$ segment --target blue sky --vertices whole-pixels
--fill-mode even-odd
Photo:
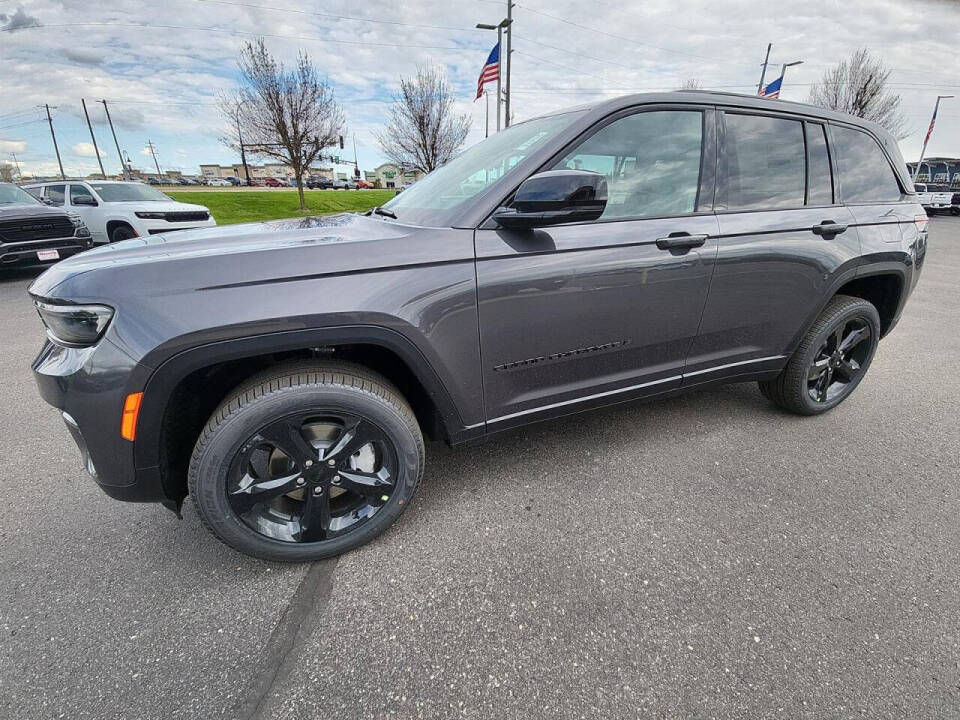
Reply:
[[[474,29],[476,22],[496,23],[505,14],[505,3],[498,0],[409,0],[405,2],[331,0],[309,4],[280,0],[119,0],[107,3],[71,0],[0,1],[0,163],[16,154],[26,173],[56,174],[56,163],[41,103],[55,104],[54,122],[67,174],[85,174],[98,170],[79,100],[85,96],[107,172],[117,172],[120,163],[98,99],[108,98],[121,147],[141,169],[153,165],[144,149],[149,138],[158,148],[161,167],[197,174],[201,162],[231,163],[239,159],[218,141],[223,125],[216,106],[216,95],[236,85],[236,57],[244,41],[261,33],[274,54],[289,63],[302,48],[329,78],[348,121],[348,157],[355,133],[361,168],[370,169],[383,160],[374,136],[401,75],[413,75],[418,64],[443,66],[456,91],[458,109],[472,116],[471,144],[484,137],[484,102],[473,102],[478,72],[494,41],[495,34]],[[868,47],[894,69],[891,81],[902,96],[910,134],[901,144],[907,159],[916,158],[937,93],[960,94],[952,34],[936,28],[960,28],[960,9],[955,2],[903,2],[899,0],[782,2],[773,19],[770,4],[729,0],[652,0],[627,4],[610,0],[524,0],[515,7],[514,116],[517,121],[553,109],[646,89],[672,89],[688,78],[697,78],[707,88],[754,92],[767,41],[774,42],[771,63],[805,60],[788,72],[782,98],[802,101],[824,70],[859,46]],[[944,103],[928,155],[960,155],[960,98]]]

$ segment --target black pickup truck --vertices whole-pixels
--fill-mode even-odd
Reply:
[[[92,239],[89,231],[79,217],[71,216],[59,209],[47,206],[14,184],[0,183],[0,269],[15,265],[45,264],[54,262],[92,247]]]

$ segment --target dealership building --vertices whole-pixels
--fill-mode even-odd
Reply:
[[[205,178],[231,178],[247,179],[243,163],[235,163],[229,166],[224,166],[217,164],[204,164],[200,165],[201,176]],[[292,171],[285,165],[281,163],[269,163],[261,165],[253,165],[248,163],[249,175],[251,179],[258,179],[275,178],[280,179],[292,177]],[[334,170],[330,168],[311,167],[307,174],[325,177],[334,179]],[[340,173],[338,177],[347,178],[348,174]]]
[[[953,189],[960,189],[960,158],[931,157],[924,159],[920,165],[920,169],[915,181],[925,183],[933,183],[947,185]],[[917,167],[917,163],[906,163],[912,178]]]

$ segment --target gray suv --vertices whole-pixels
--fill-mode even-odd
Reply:
[[[666,396],[718,383],[756,381],[773,404],[808,416],[830,410],[852,393],[868,369],[880,339],[892,330],[920,274],[927,241],[927,222],[893,138],[875,124],[805,105],[717,93],[682,92],[632,96],[540,117],[498,132],[372,212],[214,228],[132,240],[90,251],[47,270],[30,288],[49,337],[33,366],[42,396],[58,409],[81,450],[86,470],[115,499],[160,502],[177,512],[188,493],[207,527],[229,546],[263,559],[303,561],[339,554],[376,537],[408,507],[425,463],[424,435],[456,445],[516,426],[621,401]]]

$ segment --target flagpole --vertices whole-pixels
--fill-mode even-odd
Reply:
[[[912,182],[916,182],[930,136],[931,136],[937,115],[938,109],[941,99],[953,98],[953,95],[938,95],[935,106],[930,125],[923,143],[921,153],[912,178]]]
[[[765,74],[767,67],[772,46],[772,43],[768,43],[765,59],[763,63],[761,76],[757,91],[758,96],[761,92],[764,84]]]
[[[485,88],[484,94],[486,106],[485,125],[485,138],[489,136],[489,93]]]
[[[498,34],[498,56],[497,95],[496,110],[497,120],[496,124],[497,132],[501,131],[501,104],[502,100],[501,85],[503,62],[503,49],[502,45],[503,27],[503,23],[500,23],[497,28]]]

